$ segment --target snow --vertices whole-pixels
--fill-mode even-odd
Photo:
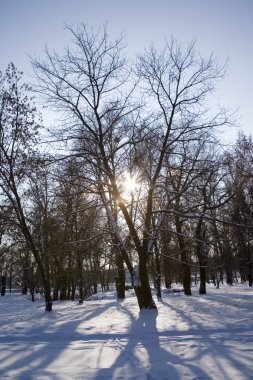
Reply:
[[[198,296],[197,288],[193,288],[193,296],[188,297],[181,293],[164,293],[162,301],[157,301],[158,311],[146,310],[139,312],[136,300],[131,290],[127,294],[127,298],[123,301],[116,300],[115,292],[101,293],[80,305],[76,301],[54,302],[52,313],[44,312],[44,302],[41,298],[33,302],[19,293],[7,293],[4,297],[0,297],[0,380],[78,380],[103,379],[160,380],[199,379],[232,380],[253,379],[253,289],[241,284],[232,286],[222,285],[218,290],[212,285],[207,285],[208,295]]]

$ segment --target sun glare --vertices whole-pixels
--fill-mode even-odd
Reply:
[[[127,171],[124,175],[124,178],[122,182],[123,188],[123,192],[126,193],[132,193],[136,191],[138,187],[138,184],[137,179],[135,175],[131,174],[128,172]]]

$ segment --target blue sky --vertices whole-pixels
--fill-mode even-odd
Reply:
[[[248,136],[253,130],[252,114],[253,68],[253,0],[105,0],[0,0],[0,68],[3,72],[12,60],[16,66],[25,73],[27,79],[32,72],[28,55],[42,56],[45,43],[51,48],[58,50],[70,43],[70,34],[64,30],[64,22],[73,26],[80,22],[84,22],[97,27],[107,19],[110,33],[113,37],[118,35],[123,31],[126,36],[129,54],[134,54],[149,46],[152,42],[158,46],[162,45],[165,36],[173,35],[178,41],[186,43],[196,37],[198,50],[204,55],[214,52],[221,64],[229,57],[229,65],[226,78],[219,85],[218,95],[221,104],[232,109],[239,108],[239,114],[241,118],[240,127]],[[236,131],[229,133],[229,138],[233,140],[236,135]]]

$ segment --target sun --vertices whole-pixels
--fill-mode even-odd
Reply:
[[[128,174],[125,179],[125,184],[126,190],[131,191],[135,191],[136,187],[137,187],[137,183],[136,178],[135,176],[130,176],[132,175]]]
[[[125,172],[123,176],[122,184],[122,188],[124,195],[128,195],[132,194],[136,192],[139,186],[136,175],[133,174],[128,172]]]

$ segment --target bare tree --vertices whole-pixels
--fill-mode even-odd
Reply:
[[[43,259],[40,254],[40,251],[33,238],[27,212],[27,201],[26,190],[27,180],[36,166],[36,159],[37,155],[36,148],[38,140],[38,130],[40,126],[36,119],[36,110],[27,95],[28,86],[20,84],[21,74],[16,69],[13,64],[9,64],[6,73],[0,77],[0,180],[1,197],[12,207],[15,218],[11,222],[16,224],[22,233],[25,240],[35,259],[38,266],[45,291],[46,310],[50,312],[52,305],[50,291],[50,284]]]
[[[32,62],[38,81],[37,89],[57,111],[63,111],[64,118],[60,132],[63,141],[72,143],[73,154],[83,160],[92,189],[99,195],[121,254],[132,276],[138,301],[140,308],[156,308],[150,288],[148,272],[148,261],[155,248],[158,235],[166,214],[162,211],[153,216],[159,206],[159,188],[163,183],[163,170],[166,157],[171,155],[175,144],[198,138],[199,134],[224,124],[228,121],[223,111],[212,117],[205,110],[205,101],[207,96],[214,88],[214,81],[223,76],[223,68],[219,68],[214,57],[204,61],[195,51],[192,43],[185,51],[173,39],[160,54],[153,49],[139,57],[137,81],[123,54],[123,42],[121,37],[112,43],[109,39],[106,26],[100,29],[97,33],[82,24],[76,31],[68,27],[73,39],[73,48],[67,48],[63,54],[51,53],[47,50],[45,60],[34,59]],[[126,185],[122,179],[126,172],[136,175],[141,188],[133,203],[126,195]],[[128,254],[126,243],[130,239],[136,250],[138,264],[135,268]],[[116,202],[119,213],[113,213],[112,202]],[[142,108],[136,100],[137,96],[142,98]],[[120,215],[117,220],[114,215]]]
[[[239,134],[234,148],[226,154],[226,167],[228,174],[228,178],[226,182],[226,187],[231,191],[231,201],[227,208],[224,211],[226,218],[229,218],[231,224],[226,228],[229,232],[230,244],[230,256],[232,250],[234,253],[234,273],[239,272],[242,281],[249,281],[249,285],[252,286],[253,282],[252,248],[252,239],[253,233],[252,220],[253,210],[252,206],[253,194],[252,168],[253,158],[253,147],[251,135],[248,137],[242,134]],[[228,251],[226,256],[229,256],[229,251]],[[234,282],[232,277],[230,282]]]
[[[171,195],[168,187],[169,199],[174,198],[176,208],[175,221],[184,274],[184,286],[186,294],[191,294],[190,287],[190,265],[187,255],[186,245],[182,222],[188,218],[183,215],[181,202],[182,196],[199,175],[195,166],[199,166],[198,157],[194,157],[194,152],[190,152],[189,146],[193,143],[200,145],[195,154],[200,154],[199,148],[203,145],[202,141],[214,140],[214,133],[216,129],[230,122],[225,110],[219,110],[213,117],[208,106],[208,97],[214,89],[215,81],[223,77],[225,67],[219,66],[214,56],[204,59],[196,52],[194,41],[185,49],[172,38],[165,46],[163,50],[159,52],[153,47],[144,54],[139,57],[138,71],[143,84],[143,89],[149,96],[147,101],[153,113],[156,112],[156,122],[154,126],[160,125],[160,143],[157,149],[159,155],[150,177],[148,198],[147,202],[148,206],[146,215],[145,230],[151,232],[151,212],[158,212],[153,207],[154,193],[157,186],[168,186],[163,179],[162,175],[166,166],[171,174]],[[193,206],[184,199],[184,209]],[[169,201],[166,213],[172,205]],[[173,196],[176,190],[177,196]]]

